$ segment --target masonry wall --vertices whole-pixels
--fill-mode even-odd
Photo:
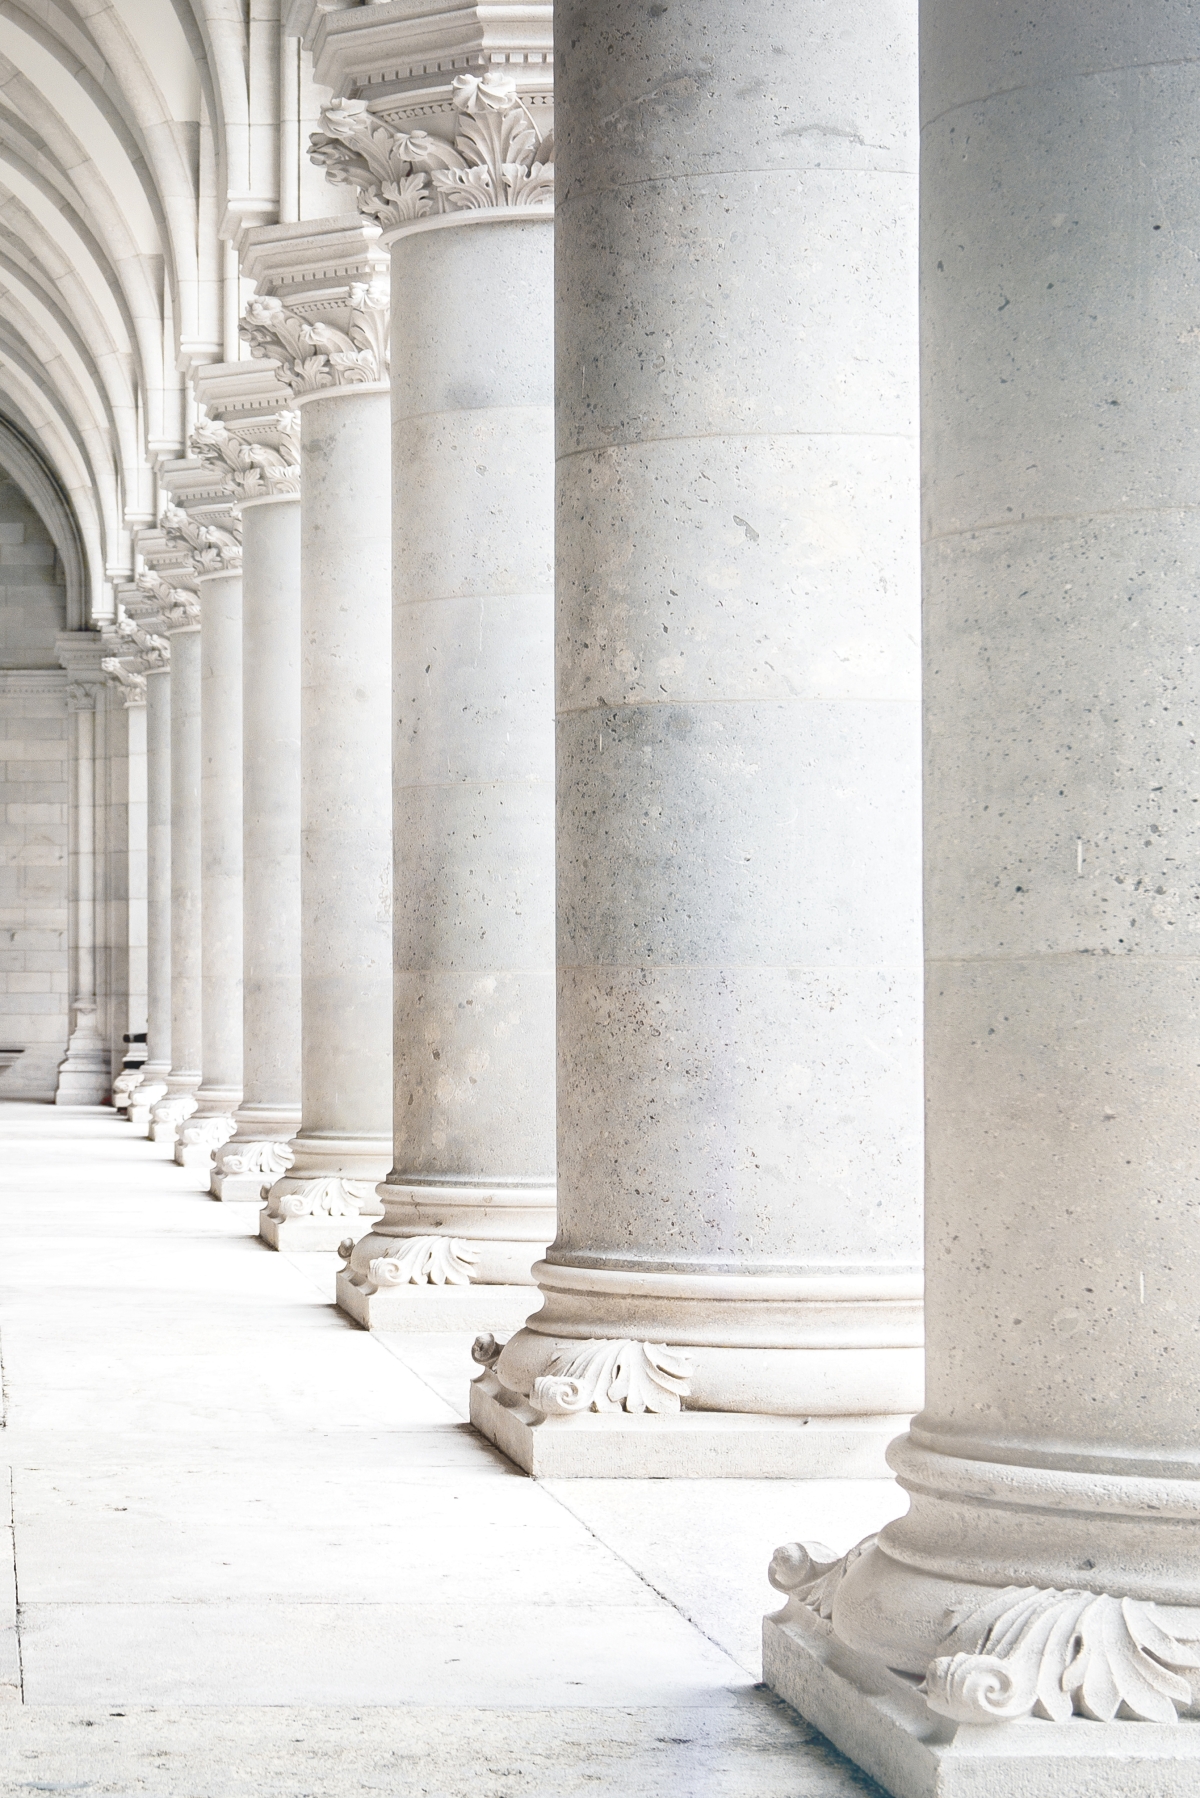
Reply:
[[[54,639],[66,627],[65,590],[53,545],[38,516],[12,483],[0,476],[0,1049],[19,1047],[25,1052],[8,1072],[0,1074],[0,1098],[53,1098],[58,1064],[65,1054],[68,1031],[67,861],[68,731],[65,672],[56,664]]]

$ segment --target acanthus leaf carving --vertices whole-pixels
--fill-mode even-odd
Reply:
[[[825,1621],[831,1620],[834,1597],[846,1574],[859,1558],[875,1545],[876,1537],[872,1535],[860,1542],[844,1556],[838,1558],[832,1551],[817,1543],[789,1543],[775,1550],[768,1568],[768,1580],[775,1589],[817,1613]]]
[[[69,681],[66,690],[69,711],[94,711],[96,702],[96,688],[93,683],[80,681]]]
[[[1035,1716],[1063,1723],[1076,1713],[1100,1723],[1118,1718],[1167,1723],[1200,1704],[1200,1625],[1191,1626],[1195,1633],[1173,1634],[1176,1622],[1151,1602],[1084,1591],[1007,1587],[958,1622],[943,1641],[926,1672],[924,1690],[929,1709],[963,1723],[1000,1722]]]
[[[551,205],[554,197],[553,137],[542,138],[512,79],[495,76],[477,77],[463,74],[451,84],[456,129],[453,144],[426,132],[397,130],[375,117],[362,100],[337,100],[322,110],[322,131],[312,134],[310,156],[332,182],[355,188],[359,211],[387,229],[428,216],[471,210]]]
[[[251,1140],[232,1139],[219,1148],[214,1158],[216,1171],[232,1174],[253,1174],[276,1178],[283,1176],[294,1161],[294,1153],[288,1143],[277,1139]]]
[[[204,1147],[215,1151],[230,1139],[236,1127],[232,1117],[224,1114],[209,1114],[190,1118],[178,1127],[177,1138],[182,1145],[190,1147]]]
[[[157,614],[168,627],[187,627],[199,624],[200,608],[197,593],[187,588],[173,585],[155,570],[144,569],[135,577],[138,589],[157,602]]]
[[[229,491],[236,502],[257,498],[298,494],[300,485],[299,413],[284,411],[264,419],[255,419],[232,430],[224,420],[202,417],[195,426],[188,446],[192,454],[203,460],[210,470],[223,476]]]
[[[585,1412],[679,1413],[694,1369],[691,1359],[685,1352],[662,1345],[630,1341],[582,1341],[575,1349],[555,1352],[548,1372],[534,1380],[529,1404],[545,1415]]]
[[[347,297],[348,321],[344,330],[323,320],[309,320],[274,295],[253,296],[248,303],[240,331],[255,356],[281,362],[281,380],[290,387],[294,396],[345,386],[377,384],[387,379],[390,292],[385,280],[351,283]]]
[[[478,1253],[463,1241],[441,1236],[422,1236],[402,1240],[396,1247],[368,1261],[368,1281],[376,1288],[410,1284],[469,1285],[479,1259]]]
[[[272,1191],[268,1203],[269,1214],[278,1219],[359,1217],[365,1207],[375,1209],[375,1190],[373,1184],[329,1174],[289,1185],[290,1189],[284,1192]]]
[[[238,532],[192,518],[187,511],[169,501],[163,511],[161,523],[169,544],[186,550],[189,555],[194,576],[237,572],[241,565],[241,546]]]
[[[146,693],[146,680],[144,672],[135,666],[128,665],[130,660],[115,656],[101,658],[100,667],[120,689],[123,704],[127,708],[145,703]]]
[[[177,1126],[197,1109],[197,1102],[193,1094],[186,1092],[168,1093],[154,1104],[150,1113],[151,1121],[156,1124],[169,1124]]]

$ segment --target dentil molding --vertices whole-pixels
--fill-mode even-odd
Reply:
[[[552,206],[554,195],[553,130],[544,136],[511,78],[462,74],[451,83],[453,141],[389,123],[370,111],[363,99],[338,100],[322,110],[322,130],[312,135],[310,156],[332,182],[355,188],[359,211],[386,229],[431,216],[503,208],[543,208]]]

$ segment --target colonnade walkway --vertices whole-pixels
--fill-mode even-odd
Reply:
[[[465,1424],[468,1343],[460,1338],[374,1337],[344,1319],[331,1302],[336,1257],[276,1255],[256,1239],[256,1207],[222,1204],[109,1111],[0,1103],[0,1327],[5,1415],[0,1490],[0,1793],[67,1792],[178,1798],[559,1795],[623,1798],[841,1798],[878,1790],[757,1683],[759,1618],[774,1598],[763,1574],[774,1545],[798,1537],[824,1539],[839,1553],[902,1506],[887,1482],[533,1482],[518,1473]]]

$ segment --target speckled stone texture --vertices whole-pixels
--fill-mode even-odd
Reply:
[[[169,629],[171,648],[170,692],[171,772],[171,1070],[168,1080],[169,1093],[194,1093],[201,1079],[201,666],[199,626]]]
[[[289,1137],[300,1122],[301,1061],[300,926],[300,497],[278,496],[243,503],[243,768],[244,1074],[242,1103],[237,1113],[238,1137]]]
[[[339,1303],[371,1328],[449,1329],[520,1326],[536,1295],[528,1289],[497,1310],[496,1285],[532,1286],[530,1269],[554,1235],[553,217],[534,213],[498,220],[463,213],[461,223],[407,231],[392,246],[393,295],[395,1022],[394,1166],[384,1189],[385,1220],[359,1243],[339,1282]],[[394,1286],[376,1283],[371,1268],[429,1236],[453,1243],[452,1284],[437,1263]]]
[[[243,920],[242,913],[242,578],[240,572],[201,577],[201,830],[202,1082],[196,1094],[198,1117],[223,1118],[232,1135],[232,1113],[242,1097]]]
[[[386,388],[348,387],[302,396],[301,603],[301,922],[302,1120],[289,1173],[272,1187],[263,1221],[263,1237],[273,1245],[330,1249],[365,1227],[354,1217],[281,1213],[279,1201],[328,1176],[361,1182],[366,1214],[380,1212],[372,1190],[391,1165],[391,866],[390,493],[389,398]]]
[[[1194,120],[1200,93],[1195,7],[924,0],[922,114],[926,788],[928,1390],[926,1408],[891,1458],[913,1506],[845,1576],[816,1646],[795,1640],[774,1680],[815,1720],[904,1798],[931,1790],[1049,1798],[1086,1789],[1123,1794],[1194,1790],[1200,1751],[1194,1650],[1183,1652],[1181,1680],[1138,1685],[1122,1622],[1088,1649],[1094,1669],[1112,1667],[1125,1704],[1111,1723],[1090,1682],[1089,1716],[1031,1723],[1028,1703],[1002,1696],[1019,1666],[1015,1635],[955,1672],[960,1697],[931,1727],[953,1750],[936,1789],[923,1750],[932,1723],[922,1705],[899,1726],[878,1667],[924,1676],[949,1627],[1012,1586],[1153,1602],[1159,1663],[1200,1634],[1195,1544],[1200,1508],[1193,1239],[1200,1143],[1195,863],[1200,829],[1194,624],[1198,528],[1191,489],[1199,383],[1193,249],[1200,227]],[[834,1726],[839,1703],[818,1662],[841,1668],[868,1700]],[[1044,1647],[1046,1690],[1062,1693],[1077,1634]],[[982,1735],[991,1766],[970,1771]]]
[[[141,1102],[152,1090],[161,1090],[171,1063],[171,679],[169,666],[146,671],[147,794],[147,923],[148,1055],[140,1085],[147,1091],[130,1105],[130,1121],[145,1127],[146,1106]]]
[[[581,1274],[569,1304],[555,1302],[499,1364],[522,1392],[572,1340],[630,1335],[692,1348],[703,1409],[880,1417],[880,1437],[920,1401],[918,689],[915,246],[915,18],[910,5],[763,5],[750,14],[717,0],[646,9],[621,0],[567,0],[556,17],[557,127],[559,1234],[547,1261]],[[653,1278],[654,1304],[641,1304],[636,1282]],[[761,1307],[731,1285],[756,1280]]]

